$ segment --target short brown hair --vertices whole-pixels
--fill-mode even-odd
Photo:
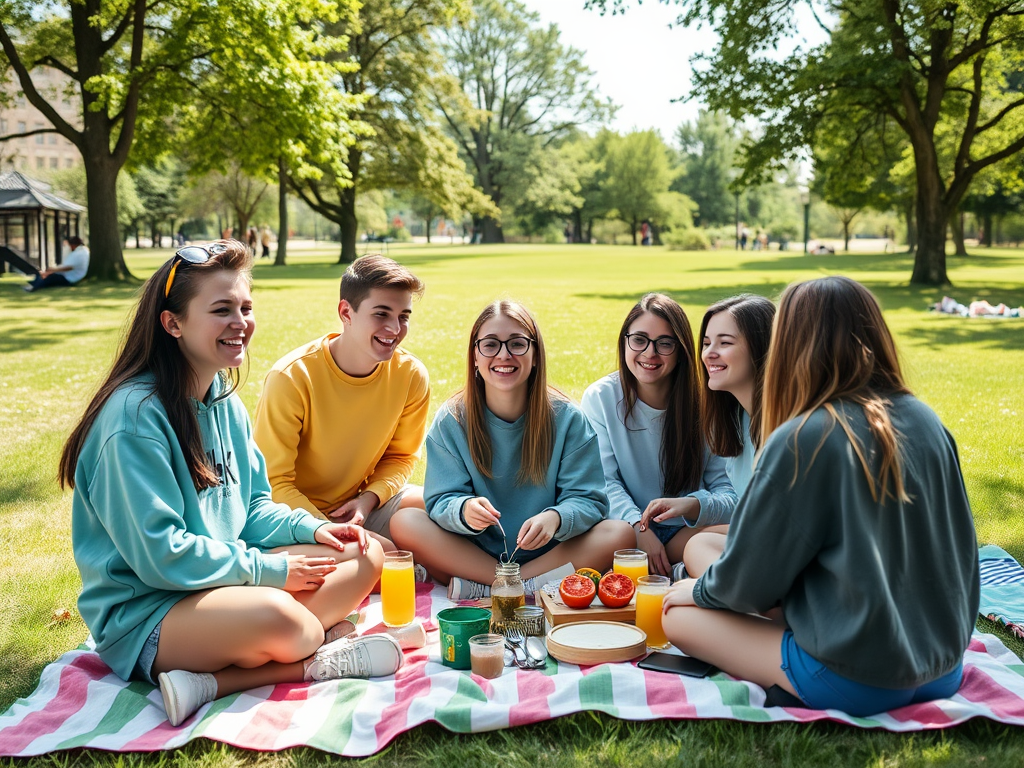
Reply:
[[[422,295],[424,288],[423,282],[404,266],[389,258],[379,254],[371,254],[356,259],[346,270],[341,279],[340,292],[340,299],[348,301],[354,310],[358,310],[359,306],[374,288],[407,290],[418,297]]]

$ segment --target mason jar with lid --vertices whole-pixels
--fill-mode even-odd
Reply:
[[[495,578],[491,588],[491,611],[492,615],[490,627],[492,633],[505,633],[506,625],[515,622],[515,609],[525,604],[525,590],[518,563],[500,563],[496,563]]]

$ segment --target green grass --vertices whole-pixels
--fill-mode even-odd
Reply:
[[[798,253],[683,253],[623,247],[579,246],[393,247],[392,255],[407,264],[428,284],[405,345],[429,366],[434,408],[462,384],[467,331],[482,305],[503,295],[524,301],[537,316],[548,347],[551,381],[573,397],[614,366],[615,337],[625,312],[643,291],[660,290],[679,300],[696,326],[708,303],[745,290],[775,297],[788,282],[838,272],[865,282],[878,295],[897,340],[911,388],[937,411],[957,439],[980,541],[998,543],[1019,559],[1024,558],[1024,376],[1024,321],[970,320],[933,315],[924,309],[944,292],[907,286],[912,264],[906,255],[805,256]],[[50,625],[55,609],[73,609],[80,584],[70,549],[70,495],[60,493],[53,478],[61,444],[110,362],[137,288],[88,285],[32,295],[21,292],[18,278],[0,277],[0,712],[33,689],[44,665],[83,640],[88,632],[79,618]],[[457,737],[431,725],[402,736],[375,761],[388,765],[654,765],[677,761],[690,765],[1021,765],[1024,747],[1015,731],[980,720],[943,733],[901,736],[830,725],[746,725],[728,722],[623,723],[604,716],[582,714],[552,722],[493,734]],[[334,248],[295,254],[286,268],[257,264],[255,294],[258,330],[251,348],[251,370],[240,394],[251,412],[265,371],[281,355],[309,339],[336,328],[337,283],[341,273]],[[27,761],[37,768],[68,764],[209,766],[316,766],[334,759],[309,749],[257,755],[203,741],[170,754],[116,757],[98,752],[73,752]],[[998,250],[949,262],[953,296],[966,303],[975,298],[1024,305],[1024,252]],[[128,254],[133,273],[145,277],[170,253]]]

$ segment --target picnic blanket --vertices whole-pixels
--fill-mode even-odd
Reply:
[[[552,660],[540,671],[505,670],[503,676],[490,681],[441,665],[436,629],[428,634],[428,646],[407,653],[405,664],[396,676],[371,681],[355,680],[271,686],[229,696],[205,706],[178,728],[168,725],[157,688],[139,682],[123,683],[87,646],[68,653],[44,669],[37,691],[0,716],[0,756],[27,756],[80,746],[116,751],[152,751],[178,747],[201,737],[249,749],[270,751],[305,745],[348,757],[374,755],[401,733],[431,720],[456,733],[484,732],[537,722],[591,709],[625,720],[684,719],[727,719],[751,722],[832,720],[866,728],[906,731],[946,728],[976,717],[1024,726],[1024,665],[994,636],[975,633],[966,654],[964,685],[952,699],[911,706],[869,718],[854,718],[840,712],[764,706],[764,690],[720,673],[706,680],[638,669],[632,662],[581,667]],[[425,622],[451,603],[440,586],[417,585],[417,615]],[[361,609],[360,631],[381,631],[379,597],[373,596]]]
[[[981,584],[981,596],[979,612],[988,618],[1004,625],[1016,636],[1024,639],[1024,569],[1007,552],[995,545],[987,545],[980,548],[979,557]]]

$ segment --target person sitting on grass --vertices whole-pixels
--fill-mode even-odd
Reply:
[[[36,271],[31,281],[22,288],[27,292],[32,292],[43,289],[57,287],[67,287],[78,283],[85,277],[88,271],[90,260],[89,250],[84,244],[83,240],[76,236],[70,236],[63,241],[68,251],[62,260],[62,264],[41,272]]]
[[[696,354],[691,327],[682,306],[666,295],[653,293],[643,296],[626,315],[618,339],[619,370],[590,385],[584,393],[581,406],[598,435],[612,517],[630,523],[636,531],[636,545],[647,553],[650,572],[681,578],[684,546],[696,532],[728,523],[737,499],[726,472],[724,460],[707,450],[700,421],[700,399]]]
[[[266,457],[274,500],[330,519],[364,527],[387,551],[392,551],[390,520],[400,507],[424,508],[422,487],[407,484],[424,439],[430,396],[427,369],[415,356],[399,348],[408,333],[414,297],[422,294],[423,284],[407,268],[382,255],[368,255],[354,261],[342,275],[338,311],[344,332],[327,334],[283,356],[267,374],[255,416],[255,440]],[[417,577],[425,581],[426,573],[420,569]]]
[[[542,585],[533,580],[567,563],[604,571],[611,567],[614,550],[635,546],[635,535],[625,522],[607,519],[608,506],[596,435],[579,409],[547,384],[544,342],[533,316],[520,303],[506,300],[491,303],[477,318],[470,335],[466,385],[440,409],[428,434],[425,493],[428,517],[414,510],[400,510],[391,521],[396,544],[411,551],[434,577],[449,584],[448,595],[454,600],[488,596],[498,560],[506,553],[521,565],[527,593]]]
[[[704,315],[700,329],[702,366],[701,373],[704,389],[701,405],[701,419],[705,440],[715,454],[724,458],[726,472],[737,495],[742,496],[753,473],[755,453],[761,443],[761,416],[764,373],[768,358],[772,324],[776,309],[769,299],[756,295],[744,294],[720,301],[710,306]],[[686,571],[692,578],[703,574],[709,564],[720,556],[725,544],[726,530],[703,531],[694,535],[686,545],[683,556]]]
[[[813,709],[839,709],[854,716],[867,716],[915,703],[953,696],[961,683],[964,656],[979,608],[979,565],[975,531],[954,440],[934,412],[910,393],[901,374],[895,345],[874,296],[860,284],[846,277],[827,277],[789,286],[783,294],[773,329],[762,403],[764,445],[748,487],[735,511],[724,553],[699,579],[686,579],[671,587],[663,601],[663,625],[669,640],[687,654],[708,661],[729,674],[767,688],[778,686]],[[756,617],[779,606],[782,620]]]
[[[223,242],[182,248],[147,281],[123,345],[113,365],[64,447],[60,465],[60,484],[73,488],[72,547],[83,583],[78,607],[94,638],[98,654],[122,680],[158,681],[170,724],[178,725],[208,701],[242,690],[273,684],[394,674],[404,658],[396,640],[384,634],[325,642],[326,628],[352,626],[344,620],[370,592],[383,568],[383,551],[358,526],[329,523],[272,501],[263,458],[254,444],[246,411],[234,391],[255,327],[250,289],[252,256],[241,242]]]

